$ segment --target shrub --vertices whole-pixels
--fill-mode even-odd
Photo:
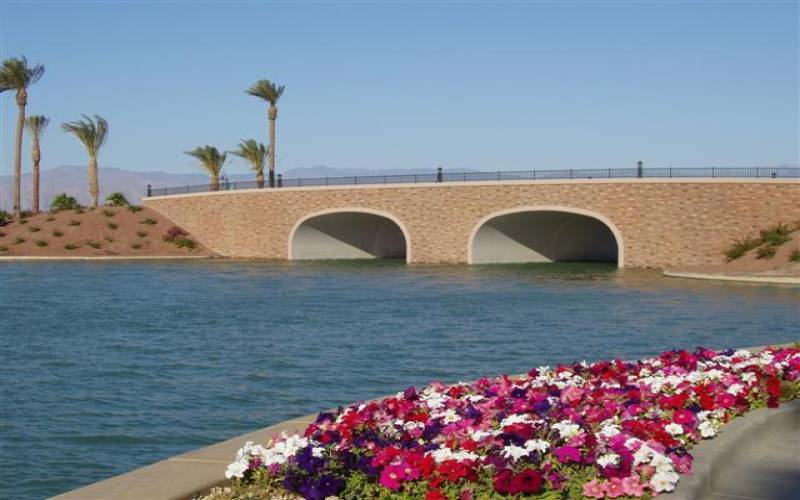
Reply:
[[[107,227],[112,230],[114,230],[118,229],[118,225],[114,223],[110,222],[108,224],[107,222]]]
[[[189,236],[187,232],[181,228],[177,226],[173,226],[168,229],[166,233],[163,237],[163,241],[172,242],[177,238]]]
[[[136,213],[142,210],[142,207],[137,205],[128,205],[128,207],[127,207],[132,213]]]
[[[68,222],[69,227],[70,226],[80,226],[81,224],[81,222],[73,219]]]
[[[33,216],[33,212],[29,210],[25,210],[27,211],[21,211],[20,216],[22,218],[28,218],[32,216]]]
[[[800,248],[796,248],[794,249],[793,249],[789,256],[789,261],[794,262],[800,262]]]
[[[115,241],[114,240],[113,238],[105,235],[103,239],[107,242],[111,243]]]
[[[132,249],[137,249],[135,250],[141,249],[142,245],[139,243],[134,243],[130,245]]]
[[[43,240],[39,240],[35,243],[37,247],[47,247],[48,245],[49,244],[45,241]]]
[[[0,231],[0,237],[5,237],[6,235],[6,233],[2,231]]]
[[[85,243],[87,244],[87,245],[95,249],[97,249],[101,248],[101,243],[89,241]]]
[[[735,242],[724,252],[727,262],[735,260],[741,257],[751,250],[757,247],[761,244],[760,240],[756,238],[747,237],[743,239],[733,241]]]
[[[139,222],[142,224],[151,225],[156,225],[157,223],[158,222],[151,218],[147,218]]]
[[[14,244],[18,245],[23,243],[26,241],[25,239],[20,237],[16,237],[14,243]]]
[[[138,237],[143,238],[147,236],[149,234],[145,231],[137,231],[136,233]]]
[[[6,252],[8,251],[8,247],[0,245],[0,253]]]
[[[74,250],[78,248],[78,246],[74,244],[70,243],[71,244],[67,244],[63,247],[67,250]]]
[[[31,226],[27,229],[31,232],[37,232],[41,231],[41,228],[37,226]]]
[[[74,213],[79,214],[84,214],[85,212],[86,211],[82,208],[77,208],[79,209],[74,210]]]
[[[70,196],[65,193],[61,193],[55,197],[52,201],[50,206],[52,210],[58,211],[65,210],[77,210],[81,208],[81,207],[76,198]]]
[[[118,192],[114,192],[106,197],[106,201],[111,205],[120,207],[124,206],[129,205],[128,201],[122,193]]]
[[[28,223],[29,221],[25,219],[20,219],[19,222],[21,225],[24,225]]]
[[[51,215],[46,218],[46,222],[50,222],[55,221],[55,217],[54,217]]]
[[[12,219],[12,218],[11,214],[3,210],[0,210],[0,226],[3,226],[9,223]]]
[[[766,244],[772,246],[778,246],[785,243],[791,239],[790,233],[792,232],[786,224],[780,223],[766,230],[760,232],[761,241]]]
[[[58,230],[54,230],[50,233],[55,237],[59,237],[63,236],[63,232],[62,232]]]
[[[104,209],[103,212],[104,215],[109,218],[114,216],[115,215],[115,211],[107,209]]]
[[[755,256],[759,259],[769,259],[775,256],[776,250],[774,246],[765,246],[758,249]]]
[[[177,238],[172,242],[179,248],[186,248],[193,251],[197,246],[196,242],[189,238],[181,237],[182,238]]]

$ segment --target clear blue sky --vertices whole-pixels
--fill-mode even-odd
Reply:
[[[206,143],[229,150],[242,138],[254,137],[266,142],[266,106],[242,91],[260,77],[286,84],[278,121],[278,170],[323,164],[334,167],[507,169],[625,167],[642,158],[650,166],[770,165],[799,163],[798,2],[701,2],[365,3],[14,2],[2,1],[2,58],[23,55],[47,66],[45,77],[30,89],[29,113],[49,115],[54,121],[44,138],[44,167],[85,163],[85,153],[75,139],[61,132],[59,124],[85,113],[99,113],[110,121],[110,138],[100,157],[101,167],[188,172],[198,168],[181,152]],[[2,173],[11,171],[15,110],[12,92],[2,94]],[[24,170],[30,169],[26,142]],[[241,164],[228,171],[247,171]]]

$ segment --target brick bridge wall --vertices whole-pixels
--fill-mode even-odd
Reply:
[[[297,223],[313,213],[342,209],[363,209],[385,213],[402,223],[410,238],[409,261],[419,263],[466,263],[468,258],[468,243],[476,225],[494,213],[525,207],[560,207],[597,215],[614,227],[622,242],[622,264],[626,267],[659,267],[721,263],[723,249],[734,239],[746,236],[775,223],[800,221],[800,181],[763,179],[627,179],[623,180],[587,180],[487,182],[261,189],[152,197],[142,201],[187,230],[210,249],[225,257],[287,259],[290,234]]]

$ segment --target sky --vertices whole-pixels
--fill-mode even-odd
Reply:
[[[278,108],[276,169],[316,166],[386,169],[429,168],[496,170],[632,167],[639,159],[654,167],[793,165],[800,163],[800,90],[799,3],[691,1],[653,2],[216,2],[20,2],[0,1],[0,57],[24,56],[47,67],[44,77],[30,88],[28,114],[44,114],[53,120],[43,139],[43,168],[87,163],[85,152],[75,138],[61,131],[60,123],[99,113],[111,123],[108,141],[100,155],[100,166],[146,171],[195,172],[200,166],[182,152],[207,143],[227,151],[246,137],[268,142],[266,104],[243,91],[258,79],[266,78],[287,86]],[[1,93],[0,174],[11,173],[16,109],[13,92]],[[241,161],[227,167],[229,174],[248,171]],[[23,171],[31,169],[26,137]]]

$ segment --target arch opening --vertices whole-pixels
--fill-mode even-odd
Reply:
[[[400,223],[386,214],[361,211],[338,211],[310,216],[299,222],[290,236],[289,249],[289,260],[361,259],[408,259],[408,242],[407,233]]]
[[[622,244],[617,231],[613,226],[597,217],[576,211],[553,209],[522,209],[517,211],[491,216],[477,226],[470,241],[468,262],[475,264],[546,262],[610,262],[622,267]]]

